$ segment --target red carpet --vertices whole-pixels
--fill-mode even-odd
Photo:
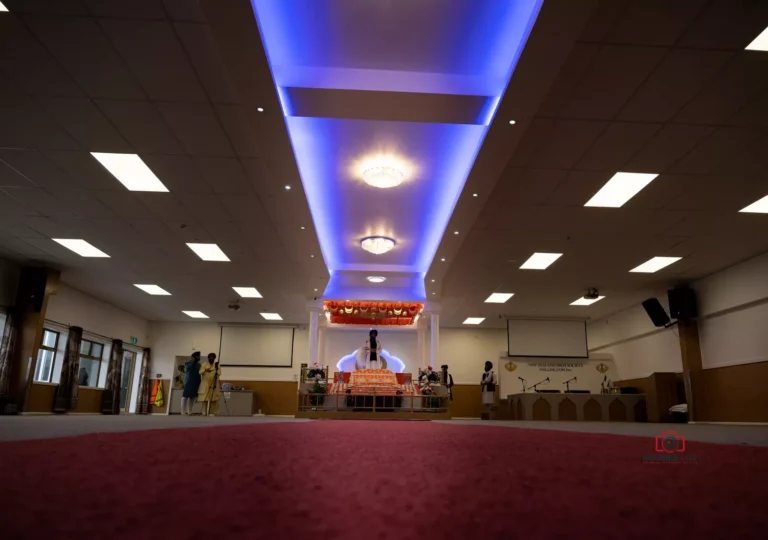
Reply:
[[[699,458],[696,465],[643,465],[643,456],[655,454],[653,439],[549,431],[407,422],[320,421],[312,422],[138,432],[0,444],[0,535],[4,538],[126,538],[205,539],[223,537],[273,539],[432,539],[599,538],[767,538],[766,481],[768,477],[768,448],[726,446],[689,442],[686,452]]]

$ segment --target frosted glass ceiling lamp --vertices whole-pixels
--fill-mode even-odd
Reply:
[[[361,239],[361,247],[368,252],[378,255],[386,253],[392,250],[395,246],[395,242],[393,239],[385,237],[374,236]]]
[[[372,187],[381,188],[391,188],[400,185],[404,179],[404,172],[392,166],[382,165],[377,165],[367,168],[362,171],[363,180]]]

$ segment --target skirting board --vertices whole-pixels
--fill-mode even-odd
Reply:
[[[688,422],[689,424],[710,425],[729,425],[752,426],[768,426],[768,422],[713,422],[703,421],[695,422]]]

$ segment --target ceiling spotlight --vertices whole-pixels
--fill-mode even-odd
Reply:
[[[369,276],[368,275],[367,280],[372,283],[380,283],[385,282],[386,278],[382,276]]]
[[[263,108],[259,107],[257,109],[258,112],[263,112],[264,110]]]
[[[477,193],[473,193],[473,197],[478,197],[478,194]]]
[[[445,258],[441,258],[441,262],[445,262],[446,259]]]
[[[361,239],[361,247],[368,252],[378,255],[386,253],[393,249],[395,245],[395,241],[393,239],[385,237],[374,236]]]
[[[510,120],[509,123],[511,125],[515,125],[516,123],[516,121],[514,120]]]
[[[289,185],[285,185],[285,190],[291,190],[291,186]]]
[[[435,279],[432,279],[431,282],[434,283],[435,281]]]
[[[454,231],[454,235],[458,235],[459,233],[459,231]]]
[[[370,186],[383,189],[396,187],[402,183],[406,175],[405,167],[401,164],[392,158],[384,157],[378,157],[364,161],[360,169],[360,174],[363,180]]]
[[[301,226],[301,230],[305,230],[305,227],[303,226]]]

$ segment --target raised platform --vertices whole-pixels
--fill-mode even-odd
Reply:
[[[296,418],[309,419],[362,419],[371,420],[375,419],[386,420],[417,420],[421,421],[438,420],[451,420],[451,415],[449,411],[443,412],[421,412],[417,411],[409,412],[360,411],[348,410],[335,411],[329,410],[301,410],[296,413]]]

